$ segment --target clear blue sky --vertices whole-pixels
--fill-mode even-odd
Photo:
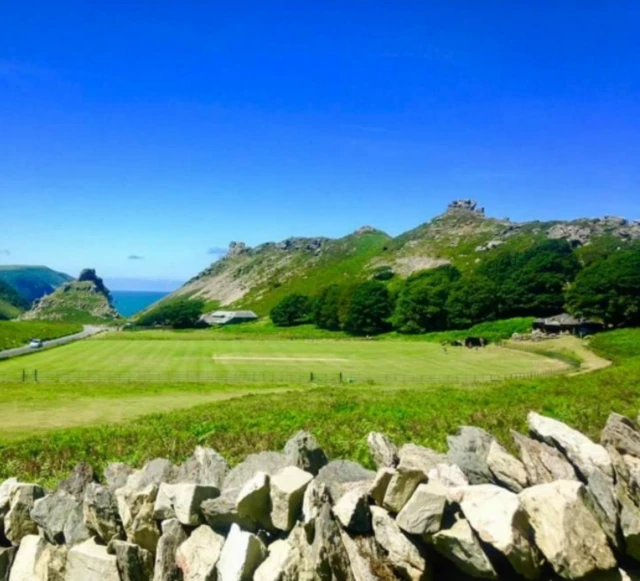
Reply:
[[[439,214],[452,198],[476,197],[490,214],[519,220],[580,217],[610,214],[640,218],[640,8],[636,0],[488,1],[198,2],[107,0],[49,2],[6,0],[0,7],[0,263],[44,264],[75,274],[84,266],[94,266],[105,278],[186,279],[217,257],[207,253],[240,239],[252,245],[293,235],[341,236],[366,223],[395,235]]]

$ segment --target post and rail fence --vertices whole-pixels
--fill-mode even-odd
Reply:
[[[447,384],[464,385],[513,380],[522,380],[564,374],[567,370],[552,370],[537,372],[502,374],[462,374],[440,375],[418,374],[351,374],[344,372],[324,372],[308,371],[275,373],[259,372],[202,372],[196,371],[152,373],[146,372],[115,372],[111,373],[103,371],[92,372],[88,371],[50,371],[38,368],[26,369],[4,373],[0,369],[0,383],[88,383],[114,384],[121,383],[131,384],[184,383],[214,384],[239,383],[308,384],[319,385],[345,384],[374,385],[394,385]]]

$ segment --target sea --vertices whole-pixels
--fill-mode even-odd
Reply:
[[[125,317],[130,317],[171,293],[156,291],[137,291],[115,290],[111,292],[115,308],[119,313]]]

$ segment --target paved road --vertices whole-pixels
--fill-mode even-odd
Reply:
[[[34,349],[27,346],[23,347],[0,351],[0,359],[5,359],[18,356],[25,355],[32,353],[36,353],[49,348],[69,343],[92,336],[106,330],[104,327],[89,325],[84,325],[82,332],[51,340],[45,341],[42,348]]]

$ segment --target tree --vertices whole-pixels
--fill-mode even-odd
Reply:
[[[548,316],[561,312],[564,304],[564,293],[567,286],[575,277],[581,268],[569,243],[564,240],[544,240],[523,251],[505,248],[483,262],[477,269],[477,273],[491,280],[497,287],[499,311],[499,317],[511,317],[531,315],[540,316]]]
[[[292,326],[302,324],[309,322],[312,312],[312,302],[309,296],[298,294],[292,294],[283,298],[271,311],[270,315],[273,323],[277,326]]]
[[[316,299],[313,311],[313,322],[320,328],[330,330],[341,330],[341,325],[340,312],[342,299],[341,298],[344,292],[344,288],[336,284],[324,288]]]
[[[390,328],[388,320],[393,311],[393,301],[385,285],[376,281],[366,281],[354,287],[350,299],[344,320],[344,327],[347,332],[357,335],[373,335],[381,333]]]
[[[481,275],[474,274],[460,278],[454,283],[447,299],[446,305],[448,328],[468,328],[478,323],[495,319],[498,311],[498,297],[497,286],[489,279]]]
[[[172,327],[177,329],[184,328],[192,328],[198,326],[200,316],[204,308],[204,304],[203,300],[182,298],[173,300],[163,305],[162,304],[150,311],[142,315],[137,319],[136,324],[143,326],[153,326],[155,325]]]
[[[640,249],[631,249],[624,251],[620,251],[599,262],[595,263],[581,271],[567,293],[567,308],[573,315],[601,319],[604,323],[618,326],[640,326]]]
[[[454,283],[460,276],[459,272],[454,266],[447,265],[430,270],[424,271],[411,275],[405,282],[400,291],[396,305],[393,318],[394,328],[403,333],[419,333],[446,329],[448,324],[446,304]]]

